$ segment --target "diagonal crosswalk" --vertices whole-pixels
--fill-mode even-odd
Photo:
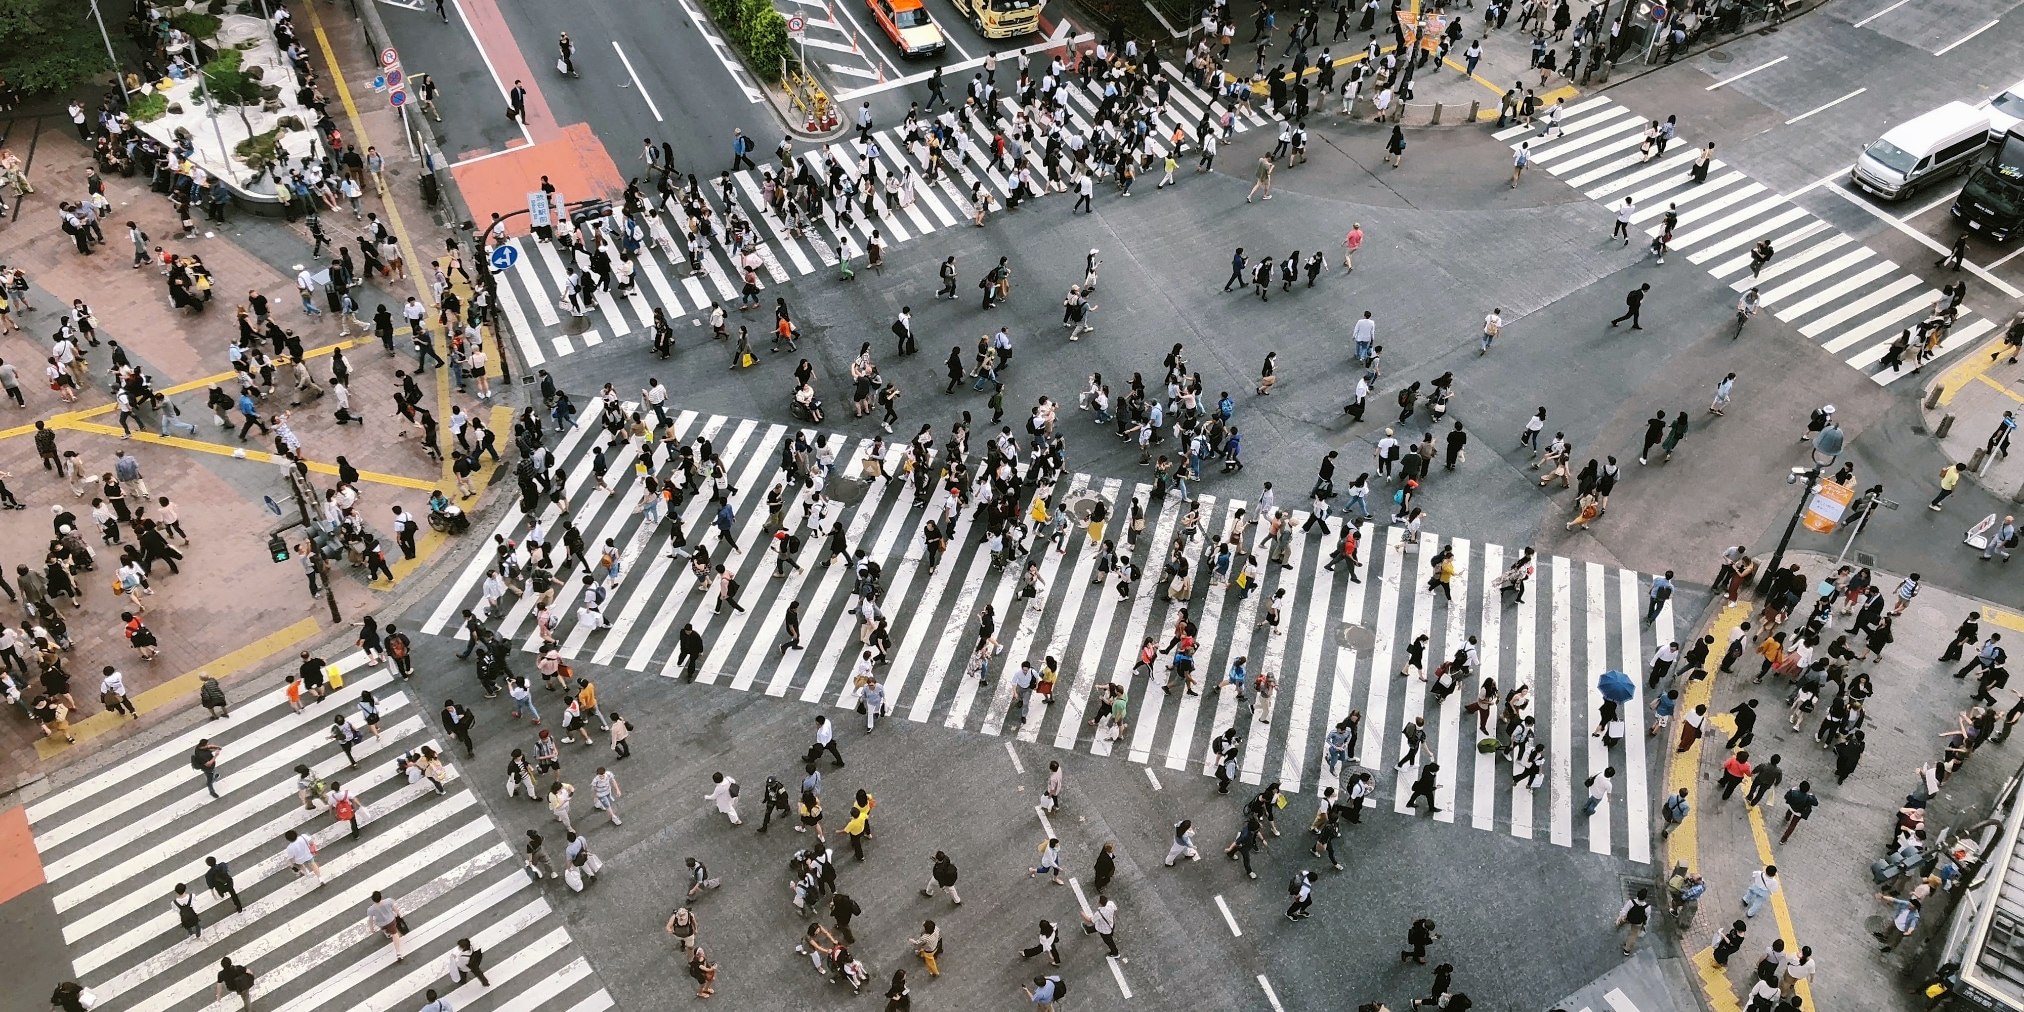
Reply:
[[[877,215],[859,215],[848,229],[825,214],[795,232],[766,206],[763,175],[748,168],[732,172],[733,198],[742,214],[769,238],[757,244],[762,287],[776,285],[836,266],[847,235],[851,250],[864,251],[874,229],[888,245],[902,245],[931,233],[969,222],[975,212],[971,195],[980,184],[1001,205],[1016,167],[992,163],[992,135],[974,118],[964,118],[960,148],[943,153],[947,168],[933,183],[924,179],[929,166],[925,146],[909,146],[895,129],[874,131],[870,149],[850,140],[799,154],[820,177],[827,175],[822,153],[835,157],[853,177],[874,158],[882,178],[912,170],[918,180],[912,201],[893,209],[879,199]],[[671,322],[708,314],[713,304],[735,305],[740,288],[733,252],[714,241],[701,255],[701,272],[691,273],[686,247],[667,231],[667,219],[656,216],[652,232],[637,250],[634,291],[622,297],[599,291],[583,326],[567,316],[568,266],[553,245],[522,237],[506,241],[518,254],[516,266],[498,275],[498,309],[508,323],[520,353],[530,368],[622,338],[647,345],[657,309]],[[1224,111],[1224,102],[1201,89],[1170,64],[1162,64],[1168,99],[1153,118],[1152,145],[1156,155],[1165,156],[1169,136],[1177,125],[1193,137],[1200,123],[1215,121]],[[1088,135],[1101,98],[1070,75],[1065,80],[1067,126]],[[1012,97],[998,102],[996,126],[1010,134],[1024,116]],[[1240,111],[1234,115],[1233,132],[1249,130],[1269,122],[1258,112]],[[1024,155],[1036,181],[1045,181],[1043,153],[1037,144]],[[723,194],[714,185],[702,187],[714,211],[724,213]],[[616,259],[616,243],[602,237]]]
[[[419,1007],[432,986],[459,1009],[601,1012],[614,1004],[576,953],[549,899],[568,893],[533,882],[455,764],[441,796],[424,779],[411,784],[395,763],[423,745],[443,749],[432,706],[393,674],[355,654],[336,662],[347,684],[293,715],[280,689],[234,706],[231,717],[204,724],[26,806],[75,973],[103,1002],[133,1010],[236,1009],[236,999],[215,1000],[213,989],[221,955],[253,969],[258,1007],[301,1012],[323,1008],[402,1010]],[[363,805],[359,840],[322,805],[311,811],[298,800],[294,767],[302,763],[324,782],[339,782]],[[364,912],[375,889],[398,903],[409,925],[404,963],[365,925]],[[366,735],[350,765],[329,732],[338,714],[363,730],[355,703],[373,692],[382,718],[379,736]],[[443,962],[460,937],[484,950],[490,987],[451,984]],[[324,885],[290,873],[282,836],[291,829],[315,841]],[[210,799],[188,756],[203,737],[221,746],[217,800]],[[228,865],[243,911],[205,886],[207,856]],[[202,934],[188,938],[170,901],[179,882],[195,896]],[[538,821],[552,851],[560,852],[561,832],[544,814]]]
[[[1688,175],[1700,152],[1692,141],[1676,138],[1666,153],[1644,160],[1639,153],[1647,120],[1607,97],[1593,97],[1565,106],[1561,132],[1549,135],[1543,122],[1499,130],[1494,136],[1515,148],[1530,143],[1533,162],[1590,198],[1614,208],[1629,197],[1636,209],[1631,218],[1647,239],[1658,234],[1660,217],[1672,206],[1680,212],[1671,250],[1740,293],[1757,286],[1763,309],[1882,386],[1911,375],[1918,362],[1918,324],[1933,313],[1942,295],[1914,272],[1876,253],[1717,158],[1709,164],[1706,183],[1696,183]],[[1933,357],[1945,355],[1977,341],[1994,329],[1998,322],[1965,307]],[[1777,256],[1756,277],[1750,274],[1749,248],[1761,239],[1771,239]],[[1898,368],[1886,363],[1892,343],[1908,330],[1913,336]]]
[[[665,519],[651,528],[638,510],[637,445],[606,446],[605,493],[590,470],[592,448],[608,437],[580,426],[561,437],[556,452],[569,519],[593,546],[613,538],[623,565],[604,612],[610,627],[592,630],[573,618],[582,571],[559,574],[555,638],[564,657],[644,675],[678,678],[678,630],[692,624],[706,643],[697,681],[848,711],[856,702],[853,671],[866,644],[849,563],[825,564],[830,526],[842,525],[849,550],[862,550],[882,568],[880,607],[891,623],[891,662],[877,669],[895,717],[1130,760],[1154,769],[1211,771],[1210,738],[1231,727],[1246,738],[1240,780],[1311,793],[1343,782],[1323,764],[1325,734],[1354,710],[1363,718],[1353,757],[1401,805],[1414,769],[1395,771],[1403,722],[1424,715],[1442,775],[1436,820],[1649,862],[1648,739],[1636,732],[1610,750],[1596,737],[1597,675],[1612,668],[1641,675],[1652,651],[1674,637],[1671,609],[1643,624],[1649,581],[1633,571],[1544,556],[1520,603],[1492,582],[1519,553],[1502,545],[1450,540],[1459,568],[1448,599],[1426,583],[1437,540],[1409,544],[1403,529],[1365,522],[1360,583],[1344,568],[1328,570],[1334,539],[1298,531],[1308,516],[1295,512],[1284,566],[1266,562],[1261,530],[1242,499],[1200,495],[1201,532],[1186,549],[1198,577],[1185,600],[1172,600],[1161,573],[1167,545],[1182,537],[1180,501],[1149,502],[1145,530],[1130,547],[1121,521],[1106,532],[1145,574],[1127,595],[1098,568],[1099,547],[1071,525],[1059,551],[1043,541],[1026,558],[995,566],[970,508],[961,509],[947,555],[931,565],[920,531],[944,507],[945,490],[918,509],[906,479],[860,479],[871,441],[810,432],[839,451],[824,491],[839,504],[817,523],[805,519],[814,490],[790,484],[783,514],[803,546],[779,577],[760,498],[784,476],[781,450],[797,433],[786,426],[684,412],[672,419],[680,440],[709,439],[733,479],[735,552],[706,525],[714,505],[701,493],[679,507],[688,536],[737,577],[742,611],[717,612],[714,587],[699,588],[688,561],[668,559]],[[1504,757],[1477,752],[1476,716],[1465,710],[1486,675],[1503,690],[1528,686],[1548,768],[1535,789],[1516,784]],[[1199,696],[1159,691],[1169,660],[1135,671],[1138,648],[1149,637],[1164,647],[1183,606],[1197,627]],[[488,550],[459,571],[421,626],[426,634],[462,637],[462,610],[486,613],[480,585],[495,557]],[[1420,678],[1399,676],[1409,644],[1424,633],[1428,668],[1475,642],[1481,667],[1443,701]],[[1152,488],[1131,481],[1075,473],[1044,490],[1054,511],[1101,496],[1117,517]],[[533,597],[507,595],[486,619],[497,634],[529,651],[541,647]],[[1234,534],[1260,558],[1264,575],[1253,588],[1214,578],[1210,549]],[[1039,669],[1048,657],[1059,665],[1052,701],[1019,712],[1010,677],[1024,659]],[[1222,677],[1241,655],[1254,681],[1268,671],[1279,684],[1269,700],[1239,698]],[[1592,818],[1579,814],[1587,776],[1616,766],[1618,791]],[[1127,691],[1129,719],[1123,728],[1093,726],[1112,683]],[[972,659],[987,608],[1000,648],[981,680]],[[494,532],[524,548],[531,522],[515,507]],[[802,649],[780,652],[788,602],[799,602]],[[545,503],[540,521],[553,543],[564,517]],[[656,472],[671,471],[665,440],[651,449]],[[1030,598],[1020,591],[1027,560],[1041,579]],[[1642,724],[1643,694],[1624,704],[1632,728]],[[1262,619],[1281,590],[1278,631]],[[898,474],[900,451],[891,449],[884,473]]]

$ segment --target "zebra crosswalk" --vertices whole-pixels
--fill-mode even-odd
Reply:
[[[1639,153],[1648,120],[1609,98],[1596,96],[1564,106],[1559,131],[1548,134],[1545,120],[1498,131],[1494,136],[1516,149],[1529,142],[1532,162],[1592,199],[1616,209],[1627,197],[1633,201],[1632,223],[1654,237],[1667,207],[1678,207],[1679,217],[1671,249],[1740,293],[1757,286],[1763,308],[1882,386],[1908,376],[1916,362],[1916,338],[1900,369],[1884,364],[1893,340],[1931,314],[1941,293],[1912,271],[1884,257],[1717,158],[1709,164],[1705,182],[1695,183],[1688,174],[1701,153],[1692,142],[1677,138],[1665,153],[1644,160]],[[1997,321],[1964,308],[1934,357],[1974,343],[1994,329]],[[1750,272],[1750,248],[1760,239],[1771,239],[1777,256],[1755,277]]]
[[[890,662],[876,670],[896,718],[1132,760],[1154,770],[1212,772],[1211,738],[1232,727],[1246,739],[1239,780],[1314,793],[1343,781],[1323,763],[1326,732],[1354,710],[1363,716],[1352,756],[1400,812],[1415,768],[1398,769],[1401,725],[1424,716],[1441,783],[1435,820],[1650,862],[1647,737],[1637,732],[1644,692],[1624,705],[1631,733],[1613,749],[1595,737],[1602,671],[1644,672],[1650,653],[1674,637],[1672,608],[1643,623],[1649,581],[1633,571],[1542,556],[1521,602],[1491,584],[1520,554],[1502,545],[1450,539],[1458,570],[1447,597],[1426,582],[1438,538],[1412,544],[1402,528],[1363,523],[1362,576],[1326,568],[1335,540],[1299,530],[1308,514],[1295,511],[1284,565],[1267,564],[1252,587],[1214,578],[1205,547],[1234,537],[1265,558],[1247,500],[1199,494],[1202,535],[1189,548],[1201,577],[1179,601],[1160,574],[1168,545],[1183,536],[1185,504],[1132,480],[1075,473],[1058,479],[1049,508],[1072,511],[1098,497],[1123,518],[1132,498],[1149,501],[1143,532],[1128,550],[1147,577],[1124,593],[1098,569],[1099,550],[1077,526],[1032,552],[1039,582],[1027,593],[1024,561],[997,568],[969,509],[960,511],[946,556],[930,560],[920,531],[946,504],[940,489],[921,510],[905,479],[861,479],[872,442],[810,432],[838,453],[823,494],[849,504],[808,520],[814,489],[790,486],[782,514],[802,545],[782,576],[759,498],[784,475],[779,461],[797,429],[686,411],[672,418],[678,440],[708,439],[731,477],[735,552],[705,527],[714,504],[698,493],[681,510],[688,536],[739,579],[741,611],[715,614],[716,590],[667,551],[665,522],[646,524],[635,464],[642,448],[579,425],[556,448],[568,517],[590,546],[615,545],[620,569],[603,609],[607,627],[559,617],[552,634],[564,658],[642,674],[679,677],[678,630],[691,623],[706,643],[697,681],[828,707],[855,708],[854,673],[863,647],[850,564],[824,565],[831,526],[842,525],[847,545],[881,564],[881,608],[892,624]],[[534,597],[509,593],[489,602],[482,589],[497,554],[485,549],[456,576],[421,626],[425,634],[463,637],[466,608],[523,651],[543,647]],[[1505,690],[1526,685],[1546,759],[1534,785],[1518,786],[1504,758],[1475,751],[1482,733],[1465,707],[1484,676]],[[1197,627],[1201,695],[1160,692],[1167,658],[1148,671],[1135,667],[1143,642],[1165,643],[1183,607]],[[1424,679],[1398,675],[1417,636],[1428,636],[1426,669],[1466,648],[1481,656],[1469,683],[1440,699]],[[546,542],[559,545],[563,514],[545,501],[534,521],[512,507],[494,531],[521,553],[536,521]],[[1024,660],[1039,668],[1051,657],[1060,672],[1050,702],[1019,712],[1011,675]],[[1577,817],[1588,776],[1614,765],[1618,790],[1592,817]],[[1269,699],[1243,698],[1222,677],[1243,656],[1253,680],[1271,673],[1279,687]],[[981,679],[970,662],[987,609],[1000,647]],[[559,577],[549,616],[574,616],[584,574]],[[1125,689],[1129,716],[1123,727],[1093,726],[1112,684]],[[802,649],[782,651],[788,603],[799,602]],[[665,444],[654,444],[654,471],[668,470]],[[1118,522],[1107,535],[1125,550],[1126,526]],[[897,449],[883,471],[897,474]],[[1089,425],[1085,414],[1058,424]]]
[[[431,987],[461,1010],[603,1012],[615,1004],[573,945],[550,900],[566,894],[535,884],[454,764],[442,796],[425,779],[410,784],[395,762],[424,744],[442,749],[433,708],[393,674],[355,653],[334,664],[347,681],[327,699],[294,715],[280,689],[234,706],[230,718],[202,724],[25,808],[77,979],[113,1008],[152,1011],[238,1007],[213,997],[220,956],[249,967],[256,976],[252,997],[264,1011],[307,1012],[323,1008],[388,1012],[418,1008]],[[308,810],[296,795],[296,765],[351,792],[361,806],[359,840],[323,806]],[[409,926],[404,962],[365,926],[364,913],[376,889],[398,904]],[[381,729],[355,746],[352,769],[329,732],[335,715],[364,730],[355,704],[365,691],[375,694]],[[483,951],[490,987],[450,981],[445,960],[462,937]],[[314,840],[323,884],[291,874],[282,834],[292,830]],[[188,758],[203,737],[220,746],[216,801]],[[204,885],[208,857],[228,865],[242,910]],[[188,938],[171,901],[179,882],[193,893],[202,933]],[[547,843],[560,852],[560,830]]]
[[[924,180],[928,164],[925,146],[909,146],[895,128],[874,131],[870,147],[848,140],[798,154],[822,178],[826,178],[825,153],[836,158],[853,177],[874,161],[881,176],[901,176],[910,167],[918,179],[912,201],[890,208],[880,199],[878,214],[861,214],[846,228],[829,215],[817,215],[804,230],[793,230],[768,208],[761,171],[742,169],[732,173],[732,200],[763,237],[752,250],[759,256],[761,287],[777,285],[838,265],[840,247],[864,251],[874,229],[890,248],[973,219],[972,195],[979,185],[1001,203],[1018,168],[992,157],[992,134],[974,117],[963,117],[961,148],[943,153],[948,168],[932,183]],[[517,265],[498,273],[498,308],[529,368],[632,335],[644,345],[659,309],[670,322],[707,314],[714,302],[733,306],[741,290],[735,252],[714,241],[700,256],[701,270],[691,273],[687,250],[657,215],[652,232],[636,249],[633,290],[628,294],[597,293],[587,325],[566,324],[569,266],[553,245],[526,238],[509,239]],[[1201,123],[1213,123],[1225,113],[1225,103],[1167,63],[1161,67],[1168,99],[1152,123],[1151,145],[1163,157],[1169,135],[1177,125],[1193,137]],[[1070,76],[1064,84],[1066,126],[1087,136],[1102,96]],[[1013,97],[1002,97],[997,104],[995,125],[1011,137],[1025,117]],[[1238,133],[1269,123],[1268,117],[1251,110],[1233,110],[1231,130]],[[1035,145],[1023,153],[1036,181],[1046,179],[1044,153]],[[725,212],[723,193],[713,184],[701,188],[717,213]]]

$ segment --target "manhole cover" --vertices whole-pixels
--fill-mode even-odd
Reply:
[[[1369,650],[1375,638],[1370,630],[1354,623],[1342,623],[1338,628],[1336,639],[1340,648]]]
[[[1062,507],[1063,511],[1075,517],[1078,523],[1086,523],[1100,496],[1094,493],[1084,492],[1069,498],[1064,502]]]
[[[843,505],[854,505],[864,500],[869,488],[869,483],[856,480],[833,480],[825,484],[825,491],[830,499]]]
[[[1728,63],[1734,58],[1724,51],[1718,50],[1713,50],[1706,54],[1709,61],[1717,63]]]

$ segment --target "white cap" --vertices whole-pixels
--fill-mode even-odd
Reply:
[[[1834,414],[1836,410],[1835,406],[1832,404],[1827,404],[1822,409],[1823,414],[1830,415]]]

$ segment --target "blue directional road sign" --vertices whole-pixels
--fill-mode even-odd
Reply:
[[[489,257],[490,264],[495,271],[507,271],[514,267],[519,257],[519,250],[512,246],[501,245],[494,248]]]

